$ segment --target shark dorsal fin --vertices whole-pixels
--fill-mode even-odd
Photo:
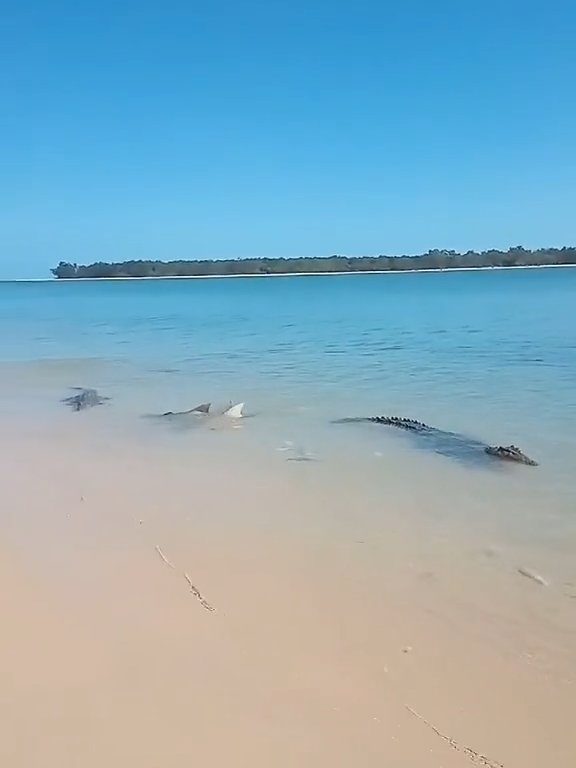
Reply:
[[[203,403],[190,410],[191,413],[197,413],[208,414],[210,410],[211,404],[212,403]]]

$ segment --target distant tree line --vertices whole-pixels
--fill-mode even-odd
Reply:
[[[426,253],[414,256],[345,257],[341,256],[306,258],[254,258],[233,260],[129,261],[118,263],[95,262],[86,266],[61,261],[51,272],[58,279],[84,278],[163,277],[257,275],[378,271],[437,270],[454,268],[493,267],[510,267],[576,264],[576,247],[550,248],[531,250],[516,246],[504,251],[497,250],[457,252],[452,250],[430,250]]]

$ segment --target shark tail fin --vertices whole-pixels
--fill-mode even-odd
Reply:
[[[232,405],[223,412],[223,415],[230,418],[241,418],[243,415],[244,403],[240,403]]]

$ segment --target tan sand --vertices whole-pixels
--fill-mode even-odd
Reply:
[[[40,429],[19,439],[15,433],[2,438],[3,498],[0,525],[1,616],[0,660],[0,765],[15,768],[174,768],[201,766],[300,768],[502,766],[506,768],[572,768],[576,761],[576,736],[572,723],[576,705],[576,605],[566,588],[545,588],[517,574],[513,566],[467,543],[435,544],[410,516],[368,489],[365,476],[347,476],[319,463],[290,464],[273,455],[268,462],[234,449],[183,453],[167,446],[121,441],[74,432],[58,435]],[[208,610],[191,589],[184,573],[213,610]]]

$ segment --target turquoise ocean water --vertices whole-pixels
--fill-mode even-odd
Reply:
[[[253,440],[272,447],[288,439],[325,458],[334,450],[354,463],[384,456],[405,477],[456,478],[462,491],[471,477],[476,494],[479,487],[476,471],[445,456],[429,455],[405,436],[374,426],[332,425],[332,420],[344,417],[383,414],[401,415],[500,444],[516,443],[542,463],[537,471],[515,466],[496,482],[486,480],[486,503],[492,510],[500,497],[530,509],[531,526],[548,531],[556,525],[558,540],[573,530],[576,499],[573,477],[576,460],[576,268],[547,268],[460,272],[198,280],[30,282],[0,282],[0,388],[4,417],[22,419],[48,410],[57,419],[71,417],[58,400],[73,386],[95,386],[114,399],[97,417],[135,423],[142,414],[189,408],[200,402],[246,401],[248,411],[258,415],[249,426]],[[429,495],[436,493],[430,479]]]

